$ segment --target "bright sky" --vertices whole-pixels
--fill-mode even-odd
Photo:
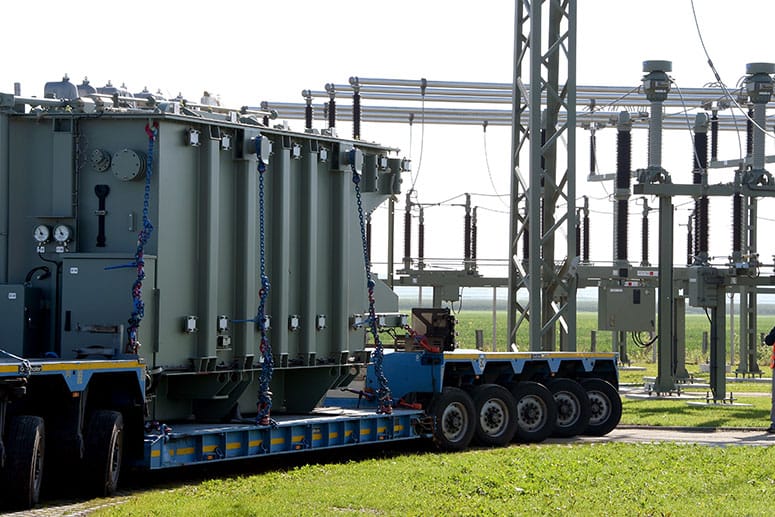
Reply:
[[[514,3],[506,0],[464,1],[421,1],[289,0],[270,2],[219,1],[211,2],[137,0],[80,5],[46,1],[6,3],[3,8],[3,65],[0,69],[0,91],[12,93],[14,81],[22,84],[22,95],[42,95],[44,82],[59,80],[66,72],[75,83],[88,76],[94,86],[125,83],[132,92],[149,88],[197,100],[203,90],[220,94],[224,105],[257,105],[261,100],[301,102],[301,89],[322,89],[326,82],[346,83],[350,76],[417,79],[510,82],[512,74]],[[641,80],[643,59],[672,60],[673,76],[680,87],[699,87],[714,80],[699,42],[689,0],[588,0],[578,2],[578,84],[637,86]],[[486,161],[482,128],[425,126],[421,174],[416,184],[420,202],[438,201],[465,192],[493,194],[509,192],[509,129],[490,128],[487,133]],[[775,5],[771,0],[722,1],[694,0],[706,47],[727,86],[734,87],[749,62],[775,62],[775,45],[772,40]],[[586,183],[588,133],[578,130],[577,190],[594,198],[593,225],[603,237],[593,249],[593,260],[611,260],[610,202],[602,185]],[[426,255],[462,257],[463,209],[443,208],[437,217],[428,212]],[[480,257],[506,259],[508,218],[483,209],[504,210],[497,198],[479,198],[482,232]],[[408,126],[364,126],[362,137],[400,148],[419,165],[420,131],[415,126],[410,143]],[[687,132],[673,131],[666,136],[664,165],[677,182],[690,183],[690,140]],[[729,203],[725,199],[710,206],[720,227],[712,229],[711,254],[725,256],[730,252]],[[601,172],[612,172],[616,164],[612,149],[616,132],[609,129],[598,134]],[[639,215],[632,215],[630,260],[637,263],[640,256]],[[634,136],[633,168],[646,166],[645,133]],[[721,159],[737,156],[737,138],[725,133],[721,143]],[[684,229],[676,228],[677,258],[685,257]],[[763,241],[759,248],[764,262],[772,262],[773,247]],[[676,215],[676,224],[687,219],[686,205]],[[767,140],[767,154],[775,154],[772,138]],[[771,208],[765,201],[760,212],[766,218]],[[653,213],[652,236],[656,235],[657,218]],[[653,237],[652,261],[656,261],[656,241]],[[292,127],[302,129],[302,121],[290,121]],[[401,260],[400,235],[395,256]],[[640,207],[632,206],[631,214],[639,214]]]

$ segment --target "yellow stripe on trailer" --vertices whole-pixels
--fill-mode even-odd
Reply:
[[[260,440],[252,440],[248,442],[249,447],[257,447],[262,445],[263,441],[264,440],[258,439]]]
[[[278,438],[272,438],[271,443],[271,445],[277,445],[284,444],[285,442],[285,438],[281,437],[276,437]]]
[[[229,450],[239,449],[241,447],[241,443],[239,442],[228,442],[226,445],[226,449]]]
[[[210,453],[215,452],[216,448],[217,450],[217,445],[206,445],[204,446],[203,447],[203,452],[206,453]]]
[[[477,361],[483,358],[488,361],[501,360],[521,360],[562,359],[613,359],[614,353],[598,352],[508,352],[456,353],[452,352],[450,353],[445,353],[445,360],[453,362],[463,360]]]

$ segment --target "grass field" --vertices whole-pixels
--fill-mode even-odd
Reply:
[[[303,465],[251,475],[206,480],[134,495],[123,504],[98,511],[95,515],[146,516],[350,515],[420,515],[631,516],[635,515],[726,516],[772,516],[771,499],[775,491],[775,448],[720,448],[703,446],[607,443],[594,445],[513,446],[508,448],[471,450],[456,454],[414,452],[351,461]]]
[[[605,443],[592,445],[519,445],[498,449],[473,449],[459,454],[441,454],[423,449],[358,451],[353,461],[352,451],[341,451],[341,456],[304,464],[303,456],[278,467],[262,467],[262,462],[254,462],[257,473],[245,472],[228,478],[221,472],[170,484],[130,496],[121,504],[96,511],[96,515],[140,516],[245,515],[552,515],[597,516],[666,515],[772,516],[772,499],[775,494],[775,447],[715,447],[686,445]],[[694,408],[682,400],[635,400],[623,398],[622,424],[711,427],[763,427],[768,425],[770,402],[768,383],[728,383],[727,388],[743,406],[720,404]],[[708,361],[701,348],[702,333],[708,325],[704,315],[687,315],[687,371],[701,379],[699,364]],[[458,313],[460,346],[474,347],[476,329],[484,330],[485,349],[490,349],[492,328],[491,313],[472,311]],[[631,346],[630,359],[644,370],[622,370],[621,383],[641,384],[644,377],[657,375],[651,351]],[[589,331],[597,325],[595,314],[579,313],[579,351],[590,350]],[[505,316],[497,320],[498,349],[505,350]],[[610,333],[598,333],[597,350],[611,351]],[[765,376],[769,376],[767,350],[762,350],[760,365]],[[702,396],[708,389],[688,387],[687,391]],[[529,349],[520,334],[517,341],[521,350]],[[762,328],[769,327],[771,321],[761,321]]]

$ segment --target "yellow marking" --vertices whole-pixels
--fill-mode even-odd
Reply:
[[[241,443],[239,442],[228,442],[226,445],[226,449],[229,450],[239,449],[241,447]]]
[[[361,429],[360,432],[361,435],[366,435],[371,434],[371,430],[367,428],[363,429]]]
[[[330,432],[329,433],[329,439],[334,439],[338,438],[339,435],[338,432],[334,431]]]
[[[49,372],[67,370],[93,370],[137,368],[144,367],[144,365],[137,361],[126,361],[124,362],[111,362],[81,363],[83,362],[65,363],[60,362],[54,363],[40,363],[41,371]],[[33,369],[37,364],[32,363]]]
[[[292,438],[292,442],[295,443],[302,442],[303,440],[303,436],[293,436]]]
[[[446,360],[478,360],[483,357],[488,361],[498,360],[525,359],[538,359],[561,358],[566,359],[595,358],[613,359],[614,354],[602,352],[527,352],[500,352],[478,353],[459,353],[452,352],[444,354]]]
[[[352,430],[348,430],[346,431],[345,432],[345,436],[346,438],[351,436],[353,432]]]
[[[214,452],[216,451],[217,445],[206,445],[204,446],[203,447],[203,452],[207,453]]]
[[[128,360],[126,361],[96,362],[47,362],[45,363],[31,362],[31,366],[33,370],[32,374],[43,372],[74,371],[116,369],[137,369],[145,367],[144,363],[136,360]],[[18,373],[19,364],[4,364],[0,366],[0,373]]]
[[[186,455],[193,454],[194,452],[194,448],[192,447],[188,447],[184,448],[180,448],[176,450],[176,454],[179,455]]]
[[[384,426],[382,427],[378,427],[377,432],[380,433],[384,433],[386,431],[386,427]]]
[[[273,438],[271,441],[271,445],[276,445],[283,444],[285,443],[285,439],[281,437],[279,438]]]
[[[313,433],[312,438],[314,440],[321,440],[322,438],[322,433]]]
[[[394,432],[399,432],[403,430],[404,428],[404,426],[400,424],[396,424],[394,427]]]
[[[152,450],[151,453],[151,457],[153,458],[157,458],[161,456],[161,451],[159,450]]]
[[[263,440],[258,439],[260,440],[253,440],[249,441],[249,447],[257,447],[262,445]]]

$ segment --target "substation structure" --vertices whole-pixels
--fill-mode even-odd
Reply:
[[[544,281],[539,290],[554,312],[541,327],[552,337],[530,338],[530,350],[554,350],[558,337],[560,350],[575,350],[576,341],[565,313],[578,288],[598,287],[598,329],[612,332],[614,348],[627,363],[627,332],[639,346],[654,344],[657,348],[658,374],[653,388],[656,393],[669,393],[689,377],[685,365],[685,312],[687,305],[705,309],[709,317],[710,383],[715,401],[726,400],[726,296],[740,295],[739,342],[737,375],[760,375],[756,351],[762,340],[756,323],[757,293],[771,292],[775,277],[763,273],[757,243],[757,200],[775,195],[772,176],[765,168],[775,157],[764,155],[769,121],[766,112],[772,96],[773,63],[749,63],[743,87],[731,91],[723,87],[673,88],[670,61],[645,61],[641,84],[634,87],[600,86],[577,86],[573,103],[567,101],[551,123],[570,132],[569,123],[589,131],[591,161],[587,181],[613,181],[613,262],[601,264],[589,261],[590,209],[585,195],[583,205],[556,218],[549,205],[563,201],[561,209],[569,206],[567,195],[549,191],[544,179],[537,205],[543,241],[547,240],[545,225],[570,225],[569,257],[551,262],[554,281]],[[359,140],[361,121],[386,123],[472,125],[509,126],[517,115],[519,128],[531,123],[529,105],[541,105],[541,124],[549,123],[546,91],[533,100],[530,86],[517,78],[515,91],[509,83],[388,79],[351,77],[347,84],[327,84],[324,90],[303,90],[304,103],[263,102],[262,109],[278,110],[284,118],[304,118],[308,132],[314,132],[313,120],[325,120],[329,126],[323,132],[335,131],[336,117],[352,121],[354,138]],[[530,191],[536,177],[527,178],[515,163],[511,196],[511,241],[519,250],[511,252],[509,262],[516,270],[509,278],[480,275],[477,254],[477,209],[468,193],[462,194],[464,238],[462,259],[455,259],[458,269],[435,269],[425,252],[424,202],[415,201],[410,191],[405,195],[403,256],[398,262],[393,255],[397,197],[391,197],[388,221],[388,284],[433,288],[433,305],[457,301],[460,287],[516,287],[530,292],[531,270],[545,270],[545,253],[539,249],[540,263],[531,262]],[[662,138],[666,130],[692,131],[692,183],[678,185],[662,164]],[[708,223],[712,197],[733,198],[731,250],[721,263],[710,256]],[[695,207],[688,222],[686,265],[674,262],[675,198],[693,198]],[[616,128],[616,173],[599,174],[596,160],[598,132],[605,128]],[[738,131],[746,119],[746,155],[737,159],[719,159],[719,132]],[[634,202],[642,204],[641,261],[633,261],[628,254],[630,236],[628,207]],[[644,168],[632,168],[632,130],[648,129],[648,162]],[[648,257],[649,214],[658,212],[659,261],[653,265]],[[510,295],[509,306],[518,315],[508,328],[512,344],[518,328],[534,311]],[[712,184],[708,171],[732,170],[733,181]],[[401,101],[403,106],[366,106],[364,100]],[[480,109],[481,104],[511,104],[521,109]],[[515,156],[527,152],[524,138],[515,142]],[[571,117],[566,110],[569,105],[586,107]],[[432,103],[458,103],[463,107],[431,107]],[[544,152],[548,146],[547,129],[541,128]],[[412,256],[412,234],[417,234],[416,256]],[[657,198],[657,207],[650,207],[647,195]],[[558,330],[546,331],[555,322],[563,323]],[[336,101],[351,96],[351,105]],[[416,233],[413,229],[413,219],[420,220]],[[573,182],[564,176],[561,185]],[[688,111],[697,111],[691,121]],[[546,158],[538,166],[548,167]]]

